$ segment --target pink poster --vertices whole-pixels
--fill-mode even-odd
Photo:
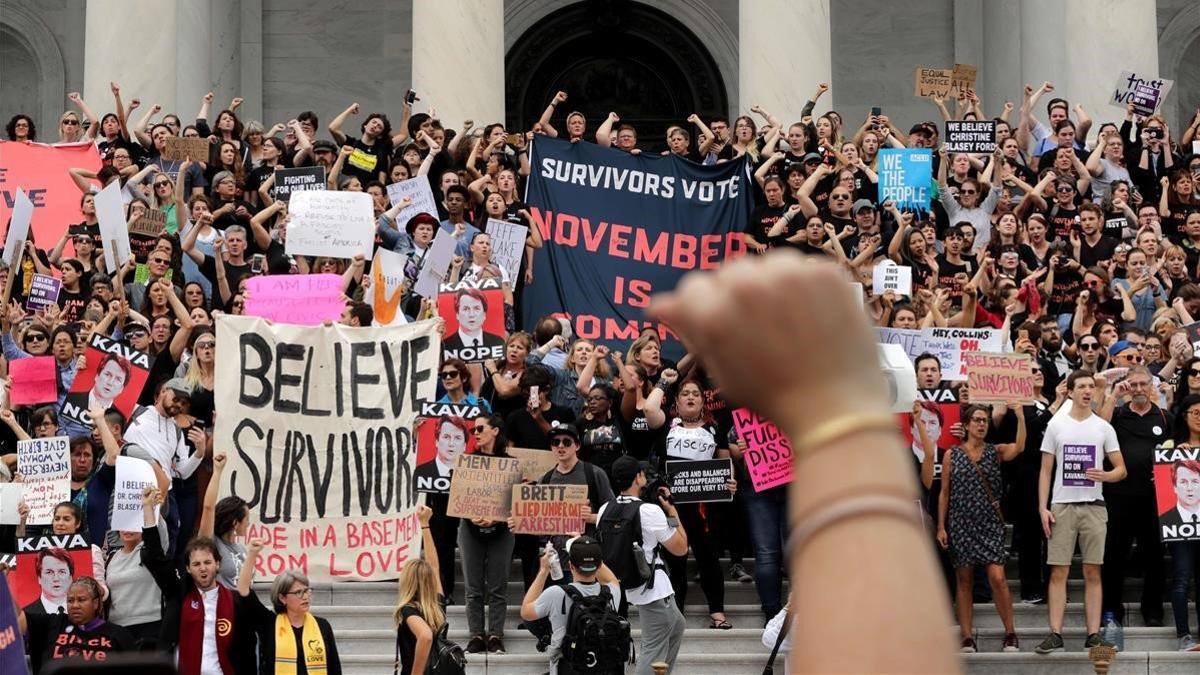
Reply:
[[[12,405],[26,405],[53,402],[57,400],[58,391],[55,361],[53,356],[18,358],[9,362],[9,370],[12,383],[11,400]]]
[[[245,310],[246,315],[264,318],[278,323],[300,325],[320,325],[326,320],[338,322],[345,307],[342,276],[334,274],[311,274],[307,275],[288,275],[254,276],[247,279],[246,288],[247,292]]]
[[[792,482],[792,448],[786,436],[771,422],[745,408],[734,409],[732,414],[738,437],[746,441],[747,447],[743,457],[755,491],[760,492],[764,490]]]

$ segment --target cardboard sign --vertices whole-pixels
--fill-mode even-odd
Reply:
[[[504,295],[499,283],[494,279],[486,279],[474,283],[464,282],[456,286],[443,286],[438,296],[438,312],[445,322],[442,345],[445,358],[458,358],[469,363],[504,359],[504,344],[506,336],[504,313]]]
[[[12,210],[11,219],[5,239],[4,262],[11,269],[15,267],[17,257],[24,249],[24,244],[28,237],[34,212],[34,205],[22,188],[17,187]]]
[[[1004,352],[1008,350],[1006,337],[1000,329],[972,328],[929,328],[922,331],[921,353],[930,353],[938,357],[942,368],[942,379],[946,381],[963,381],[968,380],[966,366],[962,358],[964,352],[978,351],[994,353]]]
[[[19,512],[19,506],[23,497],[24,487],[22,483],[0,483],[0,525],[16,525],[20,523]]]
[[[706,460],[670,460],[666,462],[666,470],[672,498],[677,503],[720,502],[732,501],[733,495],[726,482],[733,479],[732,458]]]
[[[515,287],[517,282],[520,266],[525,253],[525,244],[528,233],[528,227],[510,222],[489,218],[485,230],[490,239],[492,253],[491,261],[499,265],[508,272],[508,277]]]
[[[1109,105],[1123,109],[1130,103],[1134,104],[1134,114],[1144,117],[1152,115],[1157,111],[1173,86],[1174,81],[1150,76],[1132,71],[1122,71],[1113,87],[1113,94],[1109,100]]]
[[[477,453],[459,456],[452,475],[448,504],[446,512],[449,517],[503,521],[511,514],[512,487],[522,481],[521,459],[494,456]]]
[[[246,279],[245,315],[265,318],[280,323],[300,325],[321,325],[325,320],[339,321],[346,304],[341,274],[309,274],[305,275],[282,275],[252,276]]]
[[[69,438],[65,436],[47,438],[22,440],[17,441],[18,461],[17,472],[24,476],[23,497],[29,508],[27,523],[31,525],[51,525],[55,506],[59,503],[70,499],[70,463]]]
[[[52,276],[34,273],[29,293],[26,300],[26,308],[31,311],[37,311],[56,304],[61,290],[61,280]]]
[[[747,448],[743,455],[744,461],[755,491],[760,493],[764,490],[792,482],[792,450],[789,439],[771,422],[745,408],[740,408],[733,411],[733,420],[739,438],[746,442]]]
[[[549,484],[517,484],[512,487],[512,504],[513,532],[519,534],[529,534],[550,536],[584,532],[583,508],[589,505],[587,485]]]
[[[95,195],[94,204],[100,232],[107,269],[112,270],[119,269],[132,255],[130,246],[129,235],[121,193],[121,187],[118,181],[114,181]]]
[[[283,169],[277,167],[274,172],[275,180],[273,190],[274,199],[289,202],[293,193],[304,191],[318,191],[327,189],[326,168],[322,165]]]
[[[16,405],[29,405],[57,401],[58,383],[54,356],[42,356],[16,359],[9,362],[9,372],[12,383],[11,394],[11,404]]]
[[[452,233],[440,228],[423,260],[413,290],[416,295],[425,298],[432,298],[436,296],[442,283],[448,278],[449,269],[455,255],[457,242]]]
[[[421,213],[429,214],[440,220],[437,205],[427,176],[419,176],[396,183],[387,186],[387,194],[391,205],[399,204],[405,197],[412,199],[412,203],[398,212],[395,219],[398,228],[404,230],[406,225],[411,218]]]
[[[146,211],[128,226],[128,231],[131,235],[135,235],[155,238],[165,232],[167,216],[165,212],[155,209],[151,209]]]
[[[1036,399],[1037,389],[1034,383],[1031,369],[1033,360],[1028,354],[1018,353],[1001,354],[977,352],[965,352],[962,357],[966,367],[969,397],[970,403],[1030,404]]]
[[[85,353],[86,359],[86,368],[78,372],[71,388],[64,402],[61,415],[85,425],[93,424],[87,409],[94,403],[103,408],[115,407],[128,418],[131,414],[144,387],[154,358],[99,333],[94,333]]]
[[[900,209],[927,209],[930,203],[933,176],[932,169],[932,151],[928,149],[889,149],[880,149],[878,166],[879,186],[879,198],[881,203],[890,199]]]
[[[978,68],[973,65],[956,63],[951,71],[951,91],[959,98],[965,96],[967,91],[975,88],[977,76]]]
[[[949,97],[953,79],[953,71],[949,69],[942,69],[918,67],[915,73],[915,87],[914,96],[923,97],[937,96],[944,99]]]
[[[339,192],[323,190],[300,191],[290,197],[289,210],[292,219],[287,230],[286,252],[290,255],[326,256],[338,258],[352,258],[359,254],[369,259],[373,256],[375,233],[375,222],[373,214],[372,196],[365,192]]]
[[[27,675],[26,658],[24,650],[24,641],[19,629],[17,613],[7,575],[0,573],[0,671],[9,675]]]
[[[291,566],[319,583],[341,580],[395,580],[406,561],[419,555],[421,536],[413,478],[417,455],[412,432],[419,400],[433,398],[439,360],[436,328],[432,321],[390,328],[269,324],[261,318],[225,315],[217,319],[217,353],[224,356],[215,376],[215,397],[222,407],[214,426],[213,446],[230,449],[229,464],[222,476],[221,494],[245,498],[253,525],[248,537],[267,539],[258,571],[266,575]]]
[[[543,476],[558,464],[553,452],[546,450],[510,447],[506,452],[511,456],[521,460],[522,480],[528,482],[539,482]]]
[[[961,421],[961,411],[957,388],[945,388],[943,389],[918,389],[917,397],[922,409],[918,419],[914,419],[911,411],[898,415],[898,423],[904,440],[908,443],[915,458],[920,463],[924,458],[924,449],[919,440],[919,433],[916,427],[917,422],[922,424],[928,436],[934,444],[938,455],[935,459],[934,470],[936,479],[940,478],[941,464],[938,460],[944,451],[961,443],[950,431],[955,424]]]
[[[963,153],[986,154],[994,153],[996,149],[996,120],[981,121],[973,120],[946,120],[945,125],[945,142],[949,153]]]
[[[81,534],[67,535],[48,535],[40,537],[26,537],[17,539],[17,570],[9,574],[15,602],[28,613],[37,603],[44,606],[33,611],[45,612],[45,605],[66,607],[66,598],[69,587],[73,580],[93,574],[93,552],[86,536]]]
[[[401,306],[404,294],[407,261],[406,257],[385,248],[377,248],[371,266],[371,285],[369,296],[373,311],[373,324],[377,326],[403,325],[408,322]]]
[[[115,469],[115,480],[112,500],[111,529],[120,532],[142,532],[144,528],[144,508],[142,502],[142,493],[147,486],[157,488],[157,479],[151,464],[143,459],[119,455]],[[161,506],[155,506],[155,517],[156,523]]]
[[[475,440],[472,431],[473,419],[481,414],[480,409],[464,405],[464,409],[448,411],[442,414],[423,415],[415,430],[417,450],[414,477],[414,490],[418,492],[448,493],[452,486],[453,473],[460,456],[475,453]]]
[[[889,289],[899,296],[911,296],[912,286],[912,268],[908,266],[900,266],[889,260],[873,267],[873,293],[878,296],[882,296]]]
[[[161,156],[164,160],[181,161],[189,158],[192,162],[208,162],[210,144],[208,138],[185,138],[177,136],[169,136],[165,141],[165,145]]]
[[[1161,541],[1189,541],[1200,542],[1200,447],[1185,448],[1176,446],[1171,441],[1155,449],[1153,475],[1156,493],[1157,512],[1159,516]]]

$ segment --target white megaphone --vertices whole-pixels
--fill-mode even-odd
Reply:
[[[878,349],[880,365],[886,379],[888,388],[888,399],[890,403],[892,412],[902,413],[911,411],[914,402],[917,398],[917,386],[914,367],[903,347],[896,344],[877,344]]]

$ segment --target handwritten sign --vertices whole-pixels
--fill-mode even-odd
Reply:
[[[942,369],[942,379],[946,381],[967,381],[967,369],[962,357],[963,353],[977,351],[995,353],[1007,351],[1007,341],[1002,331],[998,329],[970,328],[929,328],[922,331],[923,340],[921,353],[927,352],[939,358]]]
[[[891,200],[899,209],[928,209],[930,200],[932,183],[932,151],[928,149],[889,149],[879,151],[879,197],[881,202]]]
[[[325,320],[338,321],[345,306],[342,276],[335,274],[311,274],[307,275],[285,275],[253,276],[246,279],[245,315],[256,316],[280,323],[303,325],[321,325]]]
[[[12,383],[11,394],[11,404],[16,405],[27,405],[57,401],[58,390],[57,374],[54,356],[42,356],[16,359],[9,362],[9,370]]]
[[[978,68],[973,65],[956,63],[951,71],[951,90],[960,98],[966,95],[967,91],[975,88],[975,84],[977,77]]]
[[[528,230],[526,226],[495,219],[488,219],[485,232],[489,235],[492,252],[491,261],[506,269],[509,278],[515,286],[521,262],[525,254],[525,246]]]
[[[676,503],[691,503],[732,501],[733,496],[726,482],[733,479],[732,459],[728,458],[705,460],[672,460],[666,462],[666,469],[672,497]]]
[[[875,295],[881,296],[889,289],[899,296],[911,296],[912,284],[912,268],[908,266],[900,266],[888,260],[874,267],[873,272],[873,289]]]
[[[937,96],[943,98],[947,98],[951,89],[953,78],[953,71],[949,69],[918,67],[915,73],[915,87],[914,96],[923,97]]]
[[[503,521],[511,514],[512,486],[522,481],[522,468],[520,459],[492,456],[476,453],[460,455],[452,472],[447,513],[450,517]]]
[[[996,120],[981,121],[975,120],[946,120],[945,125],[945,140],[947,151],[954,153],[993,153],[996,149]]]
[[[17,256],[23,254],[24,244],[28,237],[34,211],[34,205],[22,188],[18,187],[15,194],[10,224],[5,238],[4,261],[10,269],[15,268]]]
[[[277,168],[274,173],[275,179],[273,190],[275,199],[289,202],[293,192],[326,190],[326,170],[323,165],[285,169]]]
[[[115,478],[112,507],[111,529],[120,532],[141,532],[144,528],[144,514],[142,500],[143,490],[147,487],[158,487],[157,478],[150,463],[142,459],[120,455],[115,468]],[[155,519],[157,520],[160,507],[155,505]]]
[[[150,237],[157,237],[166,231],[166,213],[156,209],[151,209],[146,211],[133,222],[129,226],[128,230],[129,234]]]
[[[746,442],[747,448],[743,457],[755,491],[760,493],[764,490],[792,482],[792,450],[789,439],[771,422],[745,408],[740,408],[733,411],[733,418],[738,437]]]
[[[192,162],[208,161],[210,144],[207,138],[186,138],[175,136],[170,136],[165,139],[165,144],[162,154],[163,160],[181,161],[189,158]]]
[[[1014,353],[1006,354],[998,354],[978,352],[964,352],[963,359],[967,372],[969,399],[972,403],[1031,404],[1038,394],[1032,376],[1032,358],[1027,354]]]
[[[512,503],[513,533],[555,536],[573,533],[582,533],[584,529],[583,508],[588,505],[587,485],[545,484],[517,484],[512,487]]]
[[[291,255],[327,256],[342,258],[352,258],[357,254],[371,259],[374,247],[375,227],[371,194],[364,192],[338,192],[322,190],[296,192],[291,198],[289,208],[292,219],[287,232],[286,252]]]
[[[70,465],[69,438],[64,436],[50,438],[21,440],[17,442],[18,458],[18,472],[24,476],[24,499],[29,508],[28,525],[47,525],[51,523],[55,506],[59,503],[70,499]]]
[[[412,200],[411,204],[398,212],[395,221],[398,227],[403,229],[409,220],[420,213],[425,213],[438,218],[437,205],[428,178],[424,176],[418,176],[413,178],[388,185],[387,192],[389,200],[392,205],[398,204],[406,197]]]
[[[510,456],[521,460],[522,480],[528,482],[538,482],[545,474],[556,466],[557,460],[551,451],[545,450],[510,447],[506,450]]]
[[[1113,87],[1113,94],[1109,101],[1109,105],[1123,109],[1132,102],[1134,108],[1134,113],[1143,117],[1153,115],[1161,105],[1173,86],[1174,81],[1150,76],[1132,71],[1122,71]]]
[[[19,506],[23,496],[24,486],[20,483],[0,483],[0,525],[15,525],[19,524]]]

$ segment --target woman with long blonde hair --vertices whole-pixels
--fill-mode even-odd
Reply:
[[[430,530],[431,508],[422,504],[417,510],[422,532],[422,545],[424,557],[407,561],[401,570],[398,585],[398,599],[394,617],[398,633],[397,640],[401,675],[421,675],[426,672],[434,638],[446,624],[443,590],[441,585],[437,552]]]

